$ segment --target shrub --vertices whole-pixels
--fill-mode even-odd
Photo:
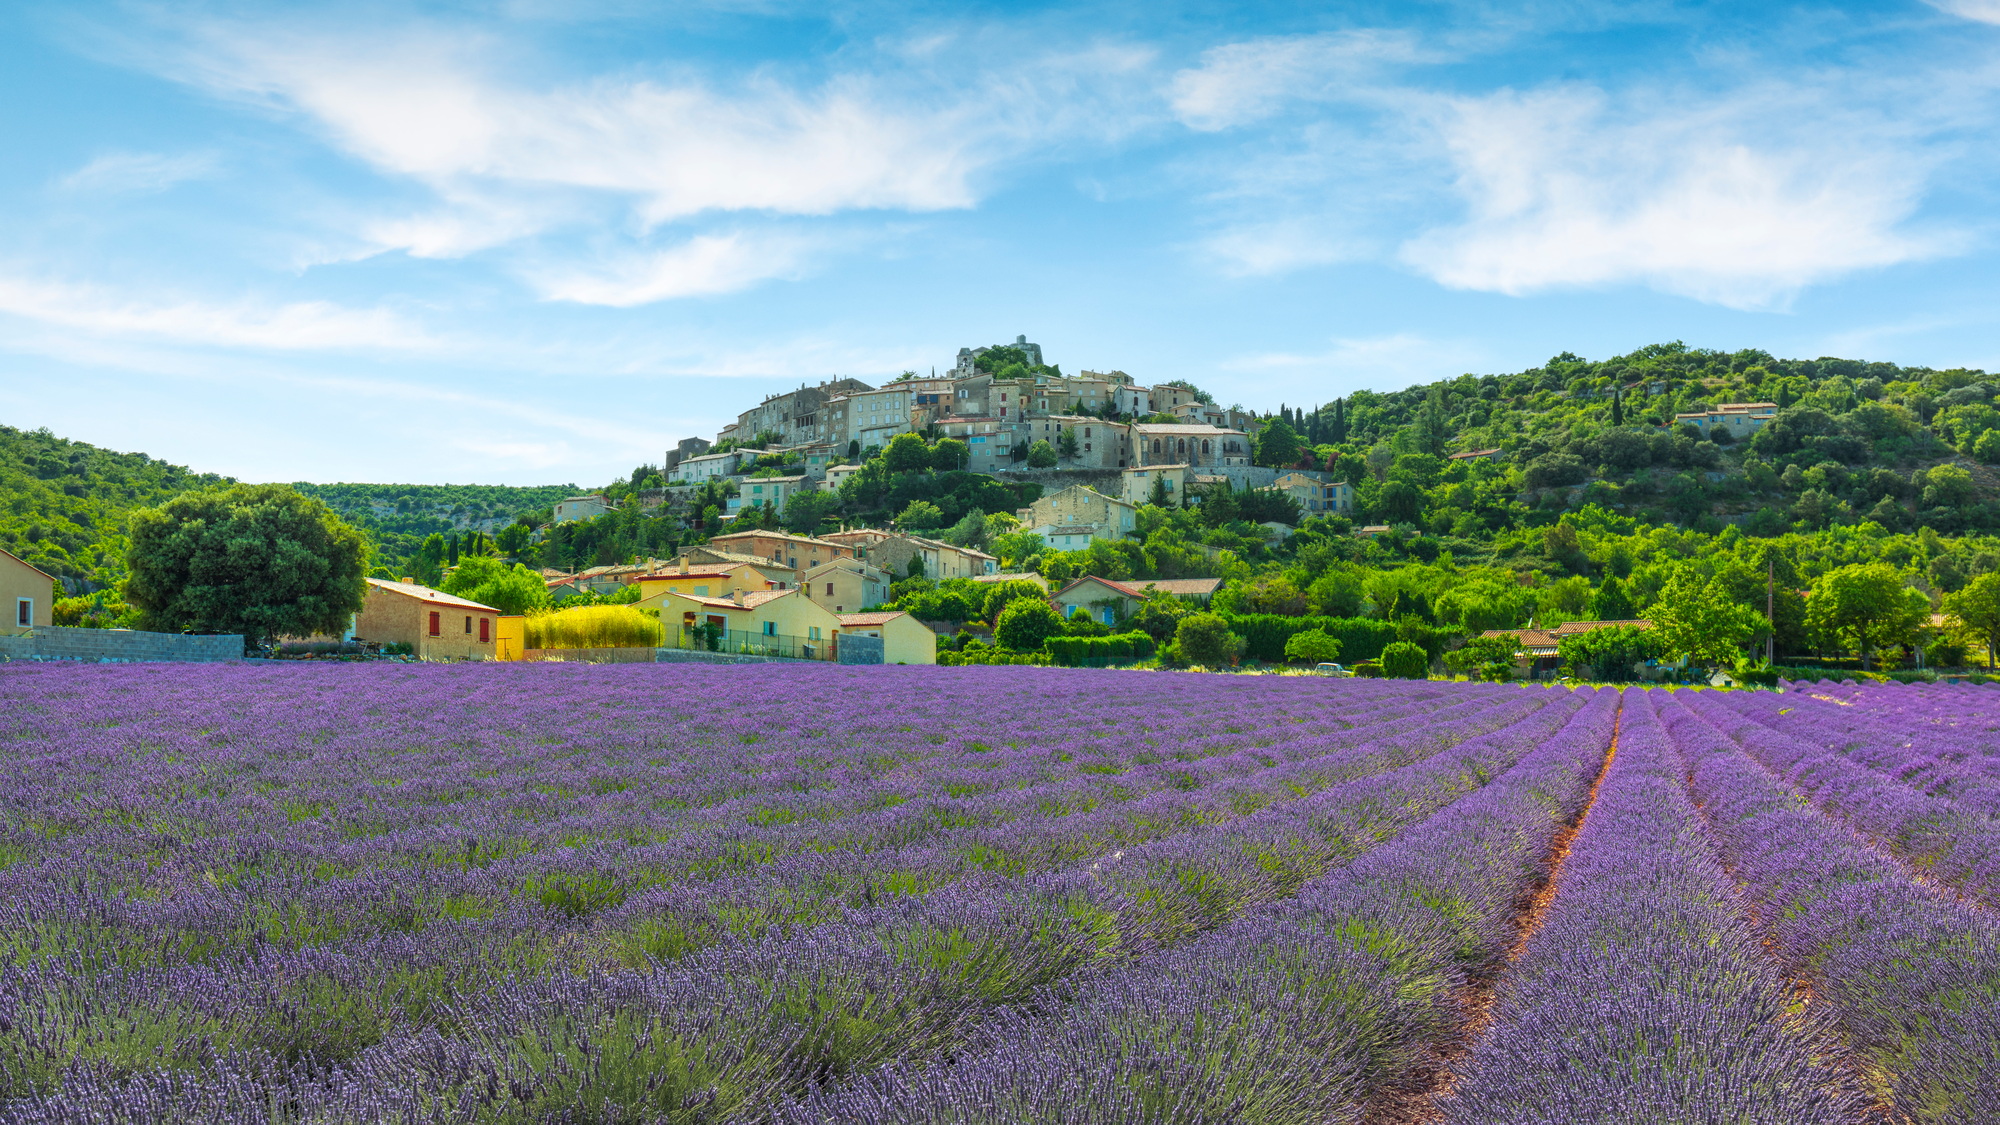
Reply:
[[[1243,648],[1243,641],[1231,631],[1228,621],[1219,614],[1201,613],[1182,618],[1176,629],[1176,645],[1180,660],[1189,664],[1208,666],[1223,666],[1233,663]]]
[[[1384,675],[1390,678],[1423,679],[1428,677],[1429,658],[1423,647],[1412,642],[1398,641],[1385,647],[1381,656],[1381,665]]]
[[[1314,664],[1337,660],[1341,652],[1341,644],[1337,639],[1319,630],[1306,630],[1295,634],[1287,640],[1285,650],[1287,660],[1302,663]]]
[[[1384,646],[1397,639],[1396,626],[1390,622],[1361,617],[1297,616],[1278,614],[1236,614],[1226,616],[1230,629],[1245,640],[1244,655],[1251,659],[1274,663],[1284,662],[1287,643],[1294,634],[1309,630],[1318,630],[1337,640],[1344,655],[1354,661],[1370,660],[1379,656]]]
[[[1155,651],[1155,641],[1141,630],[1123,634],[1107,636],[1051,636],[1043,644],[1054,663],[1066,666],[1077,666],[1086,662],[1104,663],[1143,660],[1151,657]]]
[[[529,649],[562,649],[636,647],[658,647],[664,644],[664,628],[656,615],[630,606],[611,605],[581,607],[528,616],[525,621],[525,647]]]
[[[1063,633],[1062,617],[1045,601],[1038,598],[1020,598],[1009,603],[994,624],[995,639],[1003,646],[1016,651],[1029,652],[1040,650],[1047,639]]]
[[[1017,653],[982,647],[961,652],[942,651],[937,654],[937,662],[940,666],[1017,665],[1046,666],[1053,662],[1047,652]]]
[[[1382,667],[1378,661],[1364,661],[1357,664],[1352,669],[1358,677],[1380,678],[1384,675]]]

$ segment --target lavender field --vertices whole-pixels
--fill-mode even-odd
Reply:
[[[1506,685],[991,668],[331,664],[302,666],[12,666],[0,677],[0,1122],[730,1122],[1091,1123],[2000,1122],[2000,690],[1933,686],[1796,686],[1785,694],[1542,689]]]

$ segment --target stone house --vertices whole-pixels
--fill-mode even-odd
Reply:
[[[857,558],[856,548],[839,542],[769,530],[750,530],[712,537],[707,546],[712,549],[765,559],[794,571],[809,570],[823,562],[839,558]]]
[[[1123,470],[1121,485],[1121,498],[1127,503],[1136,506],[1152,503],[1153,488],[1156,481],[1164,482],[1167,506],[1180,506],[1188,494],[1190,467],[1184,464],[1162,464]]]
[[[1095,538],[1120,539],[1136,528],[1136,505],[1080,485],[1072,486],[1042,497],[1016,513],[1024,526],[1047,536],[1041,528],[1092,527],[1096,529]]]
[[[1124,469],[1130,453],[1129,426],[1089,416],[1056,414],[1042,417],[1029,423],[1029,442],[1044,440],[1057,449],[1059,456],[1058,467],[1068,469]],[[1063,455],[1062,442],[1066,432],[1075,443],[1075,455]]]
[[[866,549],[866,560],[895,577],[907,576],[911,559],[922,559],[924,576],[935,579],[956,578],[971,578],[999,572],[998,558],[984,552],[931,539],[896,533],[890,533]]]
[[[968,448],[967,470],[988,473],[1017,468],[1017,461],[1014,455],[1018,448],[1025,458],[1026,445],[1019,441],[1016,427],[1003,425],[994,417],[959,415],[944,416],[936,424],[944,435],[965,442]]]
[[[598,493],[567,498],[557,503],[553,508],[552,523],[559,523],[586,520],[610,513],[614,508],[605,495]]]
[[[354,638],[376,644],[400,643],[409,645],[418,657],[428,660],[490,660],[495,658],[495,627],[500,610],[417,584],[370,578],[363,608],[354,621]]]
[[[1718,430],[1726,432],[1739,439],[1746,438],[1774,419],[1778,408],[1776,403],[1768,402],[1750,403],[1722,403],[1707,411],[1675,414],[1674,423],[1692,425],[1705,434],[1712,434]]]
[[[1247,434],[1240,430],[1227,430],[1208,425],[1135,423],[1131,428],[1132,454],[1131,465],[1143,466],[1180,464],[1198,468],[1249,466],[1250,462],[1250,446]]]
[[[1300,510],[1304,515],[1344,514],[1353,511],[1354,489],[1346,482],[1328,482],[1322,476],[1294,471],[1281,475],[1265,490],[1279,492],[1289,496],[1299,504]]]
[[[807,571],[801,584],[809,599],[838,614],[858,612],[865,607],[882,604],[889,600],[892,577],[879,567],[850,558],[842,558],[823,563]]]
[[[5,550],[0,548],[0,614],[0,635],[29,634],[35,626],[52,626],[55,578]]]
[[[727,512],[731,517],[749,509],[768,507],[781,513],[790,495],[800,490],[812,490],[814,486],[806,475],[759,477],[745,478],[738,483],[737,494],[728,501]]]

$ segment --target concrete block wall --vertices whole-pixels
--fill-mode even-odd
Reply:
[[[241,635],[196,636],[128,630],[111,630],[50,626],[37,626],[30,637],[0,638],[0,656],[16,659],[153,662],[216,662],[242,659],[245,650]]]

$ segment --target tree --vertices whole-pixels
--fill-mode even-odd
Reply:
[[[338,518],[323,502],[302,496],[286,485],[269,484],[206,489],[178,496],[156,509],[140,509],[131,514],[125,595],[148,629],[162,632],[241,633],[249,643],[262,643],[274,637],[343,633],[366,599],[367,546],[361,532]]]
[[[943,525],[944,517],[942,510],[935,504],[925,500],[912,500],[896,518],[896,526],[902,531],[919,531],[935,529]]]
[[[1638,626],[1626,625],[1593,629],[1565,637],[1558,643],[1558,653],[1572,674],[1584,679],[1606,682],[1630,682],[1634,677],[1634,666],[1660,657],[1665,652],[1659,636],[1654,630]]]
[[[507,557],[522,558],[528,555],[532,547],[533,529],[524,523],[518,521],[499,531],[495,538],[496,545]]]
[[[1130,626],[1145,632],[1159,642],[1163,643],[1175,637],[1180,621],[1197,612],[1197,606],[1187,599],[1156,591],[1140,604],[1129,621]]]
[[[1047,592],[1041,582],[1024,579],[1017,579],[993,584],[986,592],[982,607],[984,621],[997,622],[1006,609],[1016,600],[1027,598],[1046,601]]]
[[[1289,662],[1314,664],[1338,660],[1341,650],[1340,640],[1319,629],[1309,629],[1295,633],[1286,640],[1285,657]]]
[[[920,471],[931,467],[931,451],[922,438],[916,434],[907,433],[897,435],[889,442],[882,455],[886,469],[892,473]]]
[[[1055,449],[1047,440],[1037,440],[1029,447],[1026,462],[1030,468],[1041,469],[1054,468],[1059,460]]]
[[[839,508],[838,497],[832,492],[819,489],[803,489],[792,493],[786,500],[780,521],[785,529],[795,534],[810,535],[817,531],[822,523]]]
[[[1434,384],[1429,390],[1418,410],[1415,426],[1415,435],[1419,448],[1424,452],[1437,457],[1444,456],[1449,443],[1450,432],[1443,384]]]
[[[1685,566],[1671,577],[1647,614],[1664,654],[1688,659],[1707,666],[1734,665],[1743,645],[1770,627],[1762,614],[1730,600],[1712,582]]]
[[[1148,495],[1147,503],[1155,507],[1166,508],[1172,506],[1173,499],[1167,487],[1167,482],[1163,473],[1155,473]]]
[[[1989,572],[1975,578],[1959,591],[1945,596],[1942,607],[1957,625],[1983,642],[1987,648],[1989,670],[1995,666],[1996,654],[2000,652],[2000,572]]]
[[[444,581],[442,588],[444,592],[490,606],[507,615],[521,615],[547,607],[550,603],[547,587],[540,574],[520,564],[509,565],[489,556],[466,556],[455,570]]]
[[[1267,466],[1288,467],[1298,461],[1303,447],[1296,430],[1281,417],[1267,422],[1255,437],[1256,463]]]
[[[1065,426],[1061,431],[1058,437],[1059,452],[1062,458],[1072,459],[1077,458],[1080,448],[1077,434],[1073,426]]]
[[[1467,641],[1459,648],[1443,654],[1446,665],[1456,671],[1481,678],[1495,681],[1507,679],[1515,664],[1515,657],[1521,645],[1518,634],[1502,633],[1491,636],[1478,636]]]
[[[1002,566],[1024,566],[1027,560],[1041,552],[1047,544],[1042,536],[1026,531],[1012,531],[990,540],[990,552],[1000,559]]]
[[[1232,633],[1226,620],[1218,614],[1203,612],[1186,616],[1177,623],[1175,634],[1175,646],[1182,663],[1210,667],[1221,667],[1233,663],[1241,650],[1241,641]]]
[[[1045,599],[1038,597],[1018,598],[1006,604],[994,626],[994,636],[1001,646],[1019,652],[1032,652],[1040,650],[1048,637],[1061,634],[1063,630],[1063,619]]]
[[[941,472],[964,470],[969,463],[969,444],[957,438],[945,438],[938,441],[932,448],[930,454],[930,467]]]
[[[1632,619],[1635,615],[1635,610],[1623,583],[1616,575],[1608,576],[1592,595],[1590,602],[1590,612],[1594,620],[1603,621]]]
[[[1391,678],[1424,679],[1428,677],[1429,657],[1422,645],[1408,641],[1397,641],[1385,646],[1380,657],[1380,662],[1384,675]]]
[[[1616,427],[1622,427],[1625,423],[1625,416],[1622,395],[1622,388],[1614,387],[1611,411],[1611,426]]]
[[[1874,649],[1913,642],[1931,612],[1929,600],[1920,592],[1910,588],[1896,569],[1885,563],[1852,564],[1827,572],[1814,582],[1807,603],[1807,629],[1827,643],[1858,651],[1864,669],[1871,669]]]

